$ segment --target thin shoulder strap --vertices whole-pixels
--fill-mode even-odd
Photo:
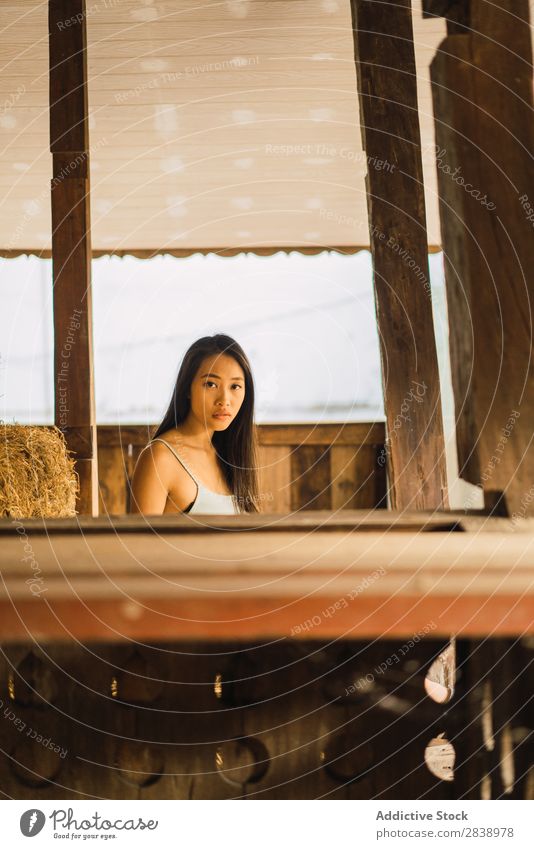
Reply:
[[[152,440],[150,444],[154,442],[160,442],[166,445],[180,463],[189,474],[197,485],[199,487],[199,482],[196,477],[186,464],[178,454],[173,446],[161,438],[157,437]]]

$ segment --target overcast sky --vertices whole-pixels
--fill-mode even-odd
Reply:
[[[225,257],[195,255],[188,258],[159,257],[149,261],[132,258],[101,258],[93,262],[95,377],[98,423],[156,422],[168,403],[181,357],[190,343],[200,336],[222,331],[236,337],[251,359],[257,386],[257,421],[382,420],[383,416],[380,362],[369,252],[348,256],[325,252],[315,256],[279,253],[271,257],[248,255]],[[53,421],[51,262],[22,256],[14,260],[0,260],[3,311],[0,318],[0,382],[2,419],[45,424]],[[440,253],[430,257],[436,331],[446,410],[452,413],[447,391],[448,371],[446,314],[441,257]]]

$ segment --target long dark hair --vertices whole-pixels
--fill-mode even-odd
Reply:
[[[258,512],[257,449],[256,427],[254,421],[254,385],[250,363],[241,346],[230,336],[219,333],[212,336],[206,336],[199,339],[190,346],[184,357],[179,370],[171,401],[162,421],[153,435],[153,439],[182,423],[187,417],[190,411],[190,400],[189,395],[192,383],[204,358],[219,354],[223,354],[233,357],[242,368],[245,378],[245,394],[243,402],[236,417],[225,430],[214,432],[212,440],[225,481],[236,499],[241,512]]]

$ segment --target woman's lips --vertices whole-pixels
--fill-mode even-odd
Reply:
[[[227,418],[231,417],[229,413],[216,413],[212,415],[217,418]]]

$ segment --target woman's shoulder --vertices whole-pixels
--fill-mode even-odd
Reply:
[[[172,443],[165,444],[161,441],[151,440],[140,453],[136,465],[136,475],[141,478],[151,478],[155,477],[165,486],[170,487],[175,484],[181,485],[189,480],[190,476],[184,467],[178,462],[169,447]]]
[[[153,464],[159,467],[163,465],[171,467],[174,466],[172,448],[179,443],[168,438],[166,434],[161,435],[163,436],[152,439],[141,451],[138,462],[143,462],[144,465],[148,465]]]
[[[161,513],[165,511],[166,499],[170,497],[174,508],[182,510],[191,502],[194,485],[186,471],[176,460],[167,446],[162,442],[151,440],[142,450],[137,460],[132,481],[132,496],[137,508],[133,512]]]
[[[155,447],[159,445],[165,448],[163,444],[164,442],[173,447],[179,448],[183,442],[183,436],[177,428],[173,428],[152,439],[146,447],[154,446]]]

